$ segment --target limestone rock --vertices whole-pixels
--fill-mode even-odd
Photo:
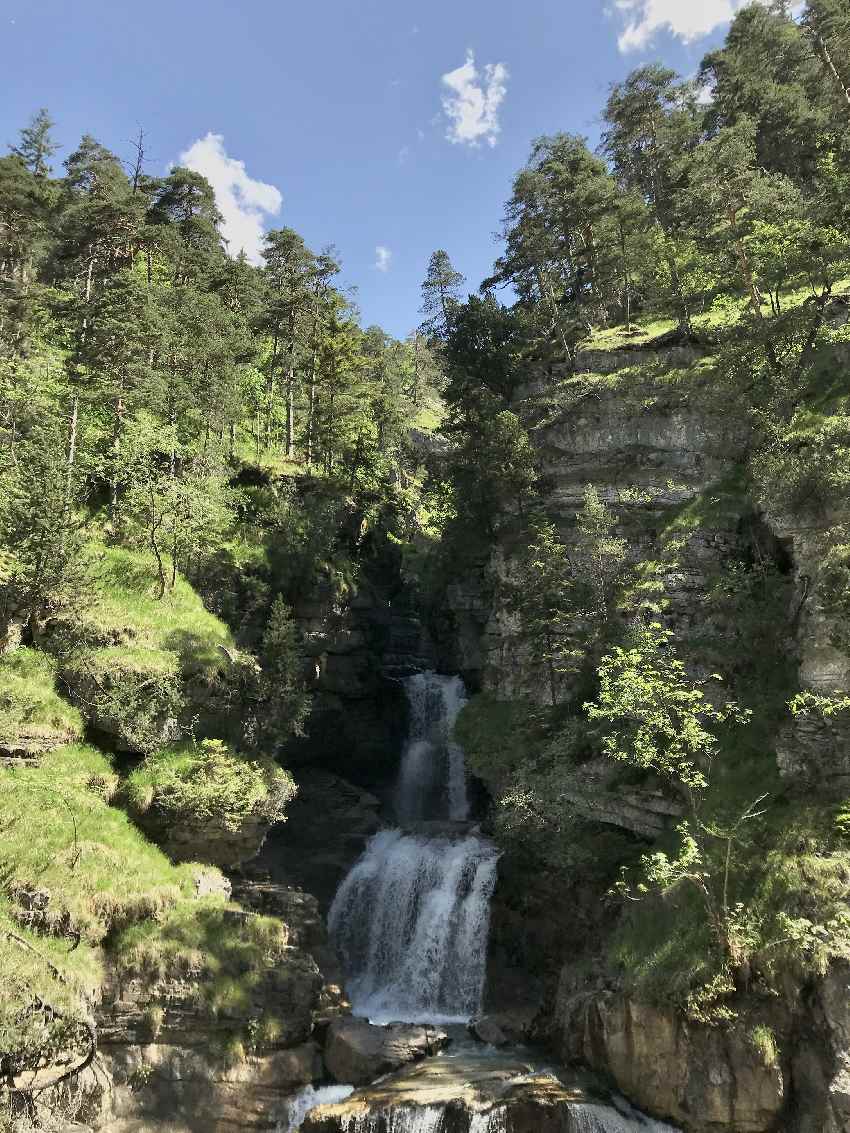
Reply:
[[[318,898],[322,909],[326,911],[341,881],[362,852],[367,840],[380,826],[380,799],[327,770],[306,769],[296,772],[299,793],[289,806],[286,823],[274,829],[256,863],[257,867],[266,871],[275,883],[302,888]]]
[[[488,1045],[497,1047],[521,1044],[528,1038],[534,1015],[533,1009],[516,1007],[509,1010],[488,1013],[471,1021],[468,1027],[470,1033],[480,1041]]]
[[[204,1005],[204,984],[210,977],[203,972],[175,970],[156,980],[145,973],[134,974],[112,973],[107,982],[97,1014],[98,1033],[101,1043],[115,1045],[145,1045],[155,1041],[177,1047],[206,1048],[218,1038],[228,1038],[236,1031],[248,1028],[252,1021],[272,1014],[281,1024],[275,1045],[286,1047],[306,1042],[311,1037],[314,1011],[318,1004],[323,979],[312,957],[296,948],[285,947],[278,954],[270,956],[263,970],[255,973],[250,989],[249,1001],[240,1004],[237,1009],[213,1012]]]
[[[203,861],[225,868],[233,868],[256,857],[263,845],[273,824],[261,814],[248,815],[235,830],[226,824],[205,820],[193,821],[189,816],[181,816],[179,821],[159,808],[155,800],[147,809],[128,807],[135,822],[177,862]]]
[[[329,1027],[324,1054],[326,1067],[335,1080],[343,1084],[362,1085],[373,1081],[381,1075],[414,1061],[436,1053],[448,1044],[449,1038],[446,1032],[433,1027],[398,1023],[384,1027],[370,1024],[367,1020],[349,1018],[333,1021]]]
[[[785,1084],[779,1064],[766,1065],[754,1047],[737,1033],[690,1023],[673,1013],[610,992],[569,998],[558,1005],[561,1055],[569,1059],[582,1059],[594,1069],[608,1075],[622,1093],[639,1106],[667,1120],[681,1124],[691,1133],[711,1133],[719,1129],[745,1133],[766,1133],[774,1128],[785,1103]]]
[[[468,1028],[472,1035],[484,1044],[497,1047],[507,1045],[510,1040],[494,1016],[484,1016],[472,1021]]]
[[[154,1122],[185,1122],[188,1127],[220,1133],[242,1130],[271,1130],[277,1127],[291,1092],[321,1075],[321,1060],[315,1043],[309,1042],[295,1048],[248,1056],[235,1063],[226,1064],[206,1050],[158,1043],[131,1047],[107,1047],[101,1055],[101,1063],[112,1078],[112,1116],[101,1129],[134,1128],[133,1121],[141,1111],[145,1119],[137,1128],[155,1128]]]

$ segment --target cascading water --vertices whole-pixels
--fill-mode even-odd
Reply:
[[[490,902],[496,878],[497,853],[491,842],[473,833],[445,835],[406,833],[394,828],[377,834],[342,884],[330,910],[329,927],[348,978],[347,988],[354,1012],[378,1022],[464,1022],[480,1007],[484,979]],[[461,680],[427,672],[409,678],[406,683],[411,722],[396,794],[398,818],[405,823],[434,819],[465,820],[469,812],[463,751],[452,739],[452,728],[466,697]]]
[[[350,1086],[327,1086],[316,1088],[312,1085],[308,1085],[293,1097],[288,1104],[287,1120],[284,1126],[280,1126],[280,1133],[285,1129],[286,1133],[294,1133],[299,1130],[306,1116],[314,1109],[322,1105],[335,1104],[344,1100],[350,1096],[354,1088]]]
[[[626,1116],[609,1106],[598,1104],[580,1103],[571,1105],[562,1112],[559,1128],[565,1133],[657,1133],[679,1133],[673,1127],[634,1112],[634,1116]],[[440,1106],[399,1106],[387,1110],[360,1113],[350,1118],[345,1125],[345,1133],[443,1133],[446,1127],[445,1108]],[[506,1133],[509,1127],[508,1109],[502,1105],[489,1110],[473,1113],[469,1116],[468,1133]],[[452,1129],[460,1129],[459,1119],[456,1115],[451,1125]]]
[[[463,750],[453,739],[453,729],[458,716],[466,701],[465,689],[460,677],[445,677],[426,671],[408,678],[405,685],[410,717],[409,737],[405,746],[396,793],[396,814],[399,821],[406,824],[429,819],[467,820],[470,815]]]
[[[484,980],[491,897],[495,886],[498,854],[494,845],[471,828],[463,752],[452,737],[453,726],[466,697],[461,680],[426,672],[405,681],[411,721],[395,794],[396,816],[401,828],[386,829],[376,834],[339,888],[329,914],[329,928],[346,972],[346,985],[354,1013],[381,1024],[396,1021],[431,1023],[465,1022],[480,1010]],[[360,1092],[356,1106],[330,1107],[305,1118],[305,1129],[327,1128],[325,1114],[334,1114],[330,1126],[343,1133],[505,1133],[510,1129],[532,1130],[534,1124],[516,1124],[509,1105],[499,1101],[508,1082],[521,1088],[540,1079],[557,1091],[560,1082],[550,1069],[534,1069],[526,1063],[527,1052],[488,1052],[478,1044],[472,1053],[454,1041],[434,1078],[396,1080],[397,1103],[380,1094],[364,1108]],[[676,1133],[670,1127],[642,1116],[619,1099],[611,1106],[573,1097],[565,1097],[558,1127],[567,1133]],[[307,1114],[321,1093],[307,1090],[297,1103]],[[480,1104],[456,1105],[474,1089]],[[435,1081],[447,1089],[446,1097],[435,1104]],[[419,1083],[421,1102],[411,1102]],[[497,1097],[491,1093],[494,1082],[501,1083]]]

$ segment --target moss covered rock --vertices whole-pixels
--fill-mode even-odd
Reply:
[[[232,868],[257,855],[272,825],[285,819],[285,807],[297,790],[289,774],[267,757],[250,758],[235,752],[220,740],[205,740],[197,745],[190,744],[164,750],[148,757],[130,777],[124,790],[131,814],[141,827],[177,861],[201,860]]]

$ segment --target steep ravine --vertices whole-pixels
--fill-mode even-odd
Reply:
[[[352,1095],[310,1108],[299,1128],[314,1133],[402,1133],[532,1133],[540,1129],[617,1133],[643,1128],[667,1129],[631,1111],[624,1101],[610,1105],[600,1083],[581,1079],[538,1052],[505,1043],[496,1023],[476,1022],[482,1010],[491,896],[496,880],[498,851],[471,822],[463,753],[452,737],[454,720],[464,700],[460,680],[422,672],[406,680],[410,723],[389,818],[400,824],[377,833],[341,885],[330,910],[329,928],[340,957],[355,1019],[331,1022],[325,1048],[325,1063],[332,1076],[361,1086]],[[378,1077],[404,1058],[404,1045],[413,1043],[418,1027],[427,1037],[426,1059],[413,1068]],[[470,1039],[462,1030],[468,1023],[485,1041]],[[308,1101],[326,1102],[310,1091]]]

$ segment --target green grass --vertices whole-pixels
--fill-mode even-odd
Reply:
[[[233,636],[223,622],[205,608],[200,597],[185,579],[178,576],[175,587],[160,600],[156,599],[157,575],[153,556],[120,548],[111,548],[95,545],[91,549],[96,585],[96,597],[84,614],[89,632],[101,642],[123,647],[125,660],[131,663],[138,662],[142,651],[164,651],[178,655],[184,674],[203,673],[221,666],[221,647],[233,648]],[[109,653],[116,659],[122,655]]]
[[[0,826],[3,830],[4,891],[11,900],[22,887],[43,890],[50,896],[43,927],[59,930],[66,923],[89,944],[98,945],[119,926],[157,914],[193,890],[197,866],[174,867],[161,850],[150,844],[122,810],[108,804],[116,779],[108,758],[88,745],[72,745],[47,754],[38,768],[11,769],[0,773]]]
[[[12,748],[22,746],[39,750],[44,747],[58,746],[80,738],[84,729],[81,714],[56,692],[56,663],[46,654],[31,648],[20,648],[0,659],[0,746]]]
[[[204,899],[189,904],[183,903],[172,908],[157,922],[149,921],[130,926],[119,934],[114,943],[114,955],[123,971],[152,980],[178,976],[198,976],[198,991],[202,1003],[213,1013],[237,1013],[250,1007],[252,993],[261,983],[269,963],[282,954],[286,944],[286,931],[278,920],[261,916],[241,917],[239,907],[226,905],[211,899]]]
[[[268,757],[251,758],[235,753],[219,740],[208,740],[198,744],[187,743],[149,755],[142,764],[131,773],[124,788],[127,800],[133,809],[143,814],[155,803],[158,811],[164,813],[172,823],[208,824],[212,829],[219,828],[235,831],[251,816],[260,815],[270,821],[283,820],[285,804],[295,795],[295,785],[288,773]]]

